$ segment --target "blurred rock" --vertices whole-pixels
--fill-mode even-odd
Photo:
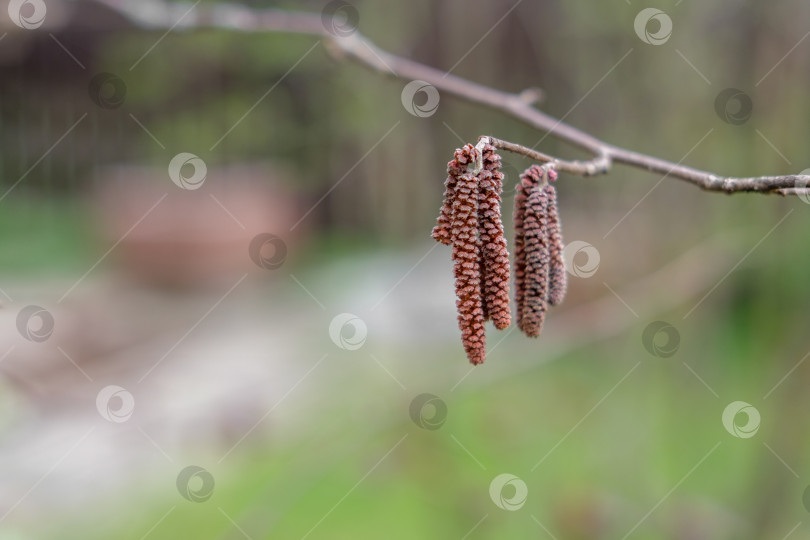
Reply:
[[[209,170],[203,186],[193,190],[184,190],[170,182],[165,170],[140,167],[121,167],[105,171],[101,177],[101,189],[96,198],[99,217],[98,231],[107,244],[119,243],[112,255],[123,273],[146,285],[183,289],[205,287],[231,281],[233,277],[248,272],[262,272],[251,259],[249,251],[252,240],[259,234],[268,233],[276,235],[286,244],[299,240],[289,229],[300,216],[295,198],[282,187],[283,183],[277,172],[269,166],[252,165]]]

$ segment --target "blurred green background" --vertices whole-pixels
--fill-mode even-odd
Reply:
[[[0,538],[339,538],[778,539],[810,536],[810,425],[803,413],[810,408],[807,322],[810,317],[809,205],[797,197],[707,194],[681,181],[618,166],[608,176],[586,179],[562,175],[558,185],[565,240],[585,241],[597,248],[601,263],[592,278],[571,277],[568,301],[552,312],[538,341],[489,329],[489,355],[483,367],[468,368],[455,328],[449,251],[428,239],[442,196],[445,166],[455,148],[485,133],[532,146],[544,136],[518,122],[443,94],[436,115],[418,119],[401,106],[403,82],[330,57],[322,43],[288,72],[318,40],[307,35],[178,30],[142,31],[92,2],[66,3],[60,25],[26,32],[8,24],[0,48],[0,175],[0,286],[8,293],[6,330],[14,335],[17,309],[49,294],[54,301],[116,242],[105,234],[104,193],[132,187],[109,172],[125,164],[161,171],[144,180],[160,190],[177,191],[164,172],[174,154],[189,151],[203,158],[211,173],[200,193],[214,185],[228,193],[228,177],[211,172],[244,164],[261,167],[280,206],[295,209],[274,233],[285,239],[289,255],[283,267],[256,277],[252,296],[231,310],[288,336],[282,357],[302,370],[261,409],[244,411],[247,427],[258,423],[262,436],[243,439],[245,428],[202,442],[181,435],[195,426],[174,425],[178,440],[155,437],[156,463],[129,465],[95,489],[96,477],[111,474],[103,467],[54,463],[73,472],[57,485],[49,464],[3,489]],[[605,2],[417,0],[405,3],[352,0],[362,33],[388,51],[441,68],[460,76],[510,92],[538,86],[546,93],[541,109],[610,143],[721,174],[744,176],[797,173],[810,166],[809,41],[810,4],[794,1],[655,2],[673,21],[672,37],[659,47],[639,40],[632,24],[644,4],[621,0]],[[17,434],[23,424],[48,426],[48,414],[11,367],[7,367],[2,429]],[[368,327],[368,339],[358,351],[341,350],[329,340],[328,323],[340,312],[356,313]],[[204,467],[217,482],[209,499],[195,504],[177,494],[176,474],[189,463]],[[752,438],[736,438],[723,427],[722,412],[733,401],[746,401],[761,413],[761,426]],[[491,481],[502,472],[516,475],[529,489],[524,506],[514,512],[500,509],[489,495]],[[716,112],[715,98],[725,88],[740,88],[754,103],[751,117],[739,126],[725,122]],[[98,72],[116,74],[127,86],[122,105],[105,109],[94,104],[87,87]],[[415,397],[431,392],[447,406],[446,420],[436,429],[423,429],[408,414]],[[643,342],[642,333],[654,321],[666,321],[678,334],[673,356],[655,356]],[[169,286],[145,282],[137,295],[157,295],[165,310],[191,294],[176,280]],[[505,223],[510,223],[513,184],[529,161],[506,154]],[[113,251],[87,279],[126,274],[127,260]],[[250,6],[321,12],[326,2],[250,2]],[[550,154],[577,158],[585,155],[549,136],[537,147]],[[113,441],[141,436],[127,423],[104,428]],[[98,305],[139,308],[101,294]],[[80,391],[78,402],[93,412],[94,395]],[[10,479],[23,462],[3,463]],[[87,116],[57,145],[48,150],[86,112]]]

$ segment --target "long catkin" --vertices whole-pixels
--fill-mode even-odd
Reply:
[[[518,325],[523,330],[523,321],[526,272],[526,261],[525,246],[526,242],[524,224],[527,200],[530,193],[542,178],[543,172],[540,166],[534,164],[522,174],[516,186],[516,191],[514,201],[513,221],[515,238],[514,243],[515,300]]]
[[[479,232],[482,246],[482,279],[483,307],[485,319],[491,318],[496,328],[505,329],[511,322],[509,302],[509,257],[501,215],[501,196],[503,188],[503,173],[500,172],[501,160],[494,147],[487,144],[483,150],[483,168],[479,174],[478,201]]]
[[[477,178],[468,172],[459,177],[455,190],[455,196],[452,207],[452,256],[454,263],[455,286],[456,290],[459,327],[462,333],[462,342],[469,361],[473,364],[482,364],[486,354],[486,343],[481,288],[481,246],[478,229]]]
[[[520,321],[520,328],[527,336],[536,337],[540,335],[548,306],[547,301],[549,287],[550,251],[548,229],[548,215],[549,201],[548,196],[544,189],[535,186],[527,198],[523,224],[525,236],[525,256],[526,266],[524,284],[523,306]]]
[[[552,307],[561,304],[567,291],[567,275],[563,258],[563,242],[557,202],[557,192],[553,185],[549,184],[543,188],[548,200],[548,227],[550,258],[550,269],[548,302]]]

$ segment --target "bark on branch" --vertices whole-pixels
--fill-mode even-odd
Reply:
[[[95,0],[124,16],[134,24],[147,29],[194,29],[217,28],[243,32],[286,32],[321,36],[334,56],[352,60],[383,74],[406,80],[421,80],[450,95],[496,110],[591,153],[595,157],[584,161],[566,161],[518,144],[488,136],[489,142],[498,148],[519,154],[540,162],[551,162],[557,170],[584,176],[604,174],[611,170],[613,163],[620,163],[688,182],[707,190],[727,193],[752,192],[809,196],[810,175],[795,175],[744,177],[727,177],[618,147],[602,141],[537,109],[534,105],[539,95],[537,90],[511,93],[492,88],[382,50],[358,32],[345,36],[333,35],[324,24],[321,14],[292,12],[272,9],[255,9],[233,4],[196,5],[185,3],[168,3],[161,0],[137,2],[122,0]]]

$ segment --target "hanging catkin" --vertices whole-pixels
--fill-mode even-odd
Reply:
[[[452,258],[454,265],[455,288],[459,327],[461,331],[463,346],[470,362],[474,364],[483,363],[485,356],[485,316],[482,291],[482,275],[485,265],[483,257],[479,225],[479,178],[474,172],[481,155],[475,147],[468,144],[454,152],[454,159],[449,162],[444,198],[437,223],[432,232],[432,237],[440,243],[452,245]]]
[[[452,207],[452,256],[454,263],[455,286],[456,290],[459,327],[462,333],[462,342],[470,362],[474,364],[483,363],[485,356],[485,334],[481,287],[481,245],[478,230],[477,185],[479,180],[469,172],[459,176],[455,189],[455,195]]]
[[[520,328],[527,336],[534,337],[539,336],[544,322],[548,298],[550,266],[550,254],[548,221],[549,198],[544,189],[539,186],[533,186],[531,191],[527,198],[523,224],[525,239],[525,269],[523,301],[523,306],[519,321]]]
[[[487,144],[477,148],[469,144],[455,151],[454,159],[449,162],[443,202],[432,237],[440,243],[452,245],[459,326],[461,331],[464,348],[471,363],[480,364],[485,360],[485,321],[491,319],[498,330],[509,326],[511,319],[509,304],[509,258],[501,215],[501,196],[503,188],[503,175],[500,171],[501,160],[494,146]]]
[[[551,184],[557,179],[557,172],[548,166],[533,165],[524,172],[516,188],[515,207],[515,273],[518,326],[527,336],[536,337],[541,333],[548,305],[557,305],[562,302],[567,286],[567,279],[562,254],[563,248],[556,190]]]
[[[479,232],[482,246],[482,278],[483,308],[485,319],[491,318],[496,328],[505,329],[511,322],[509,302],[509,256],[501,216],[501,197],[504,175],[500,172],[501,160],[494,147],[488,144],[483,147],[483,167],[479,174],[478,201]]]
[[[567,290],[567,274],[564,264],[561,225],[558,212],[556,188],[550,183],[543,188],[549,201],[548,210],[548,226],[550,257],[550,269],[548,303],[552,306],[556,306],[562,303]],[[551,170],[548,174],[549,183],[557,179],[556,171]]]
[[[515,235],[514,244],[515,259],[514,263],[515,283],[515,297],[518,326],[523,330],[523,322],[524,300],[526,269],[525,240],[524,219],[527,199],[531,191],[539,182],[543,175],[543,169],[538,165],[531,165],[521,176],[516,186],[516,192],[514,200],[514,206],[513,219]]]

